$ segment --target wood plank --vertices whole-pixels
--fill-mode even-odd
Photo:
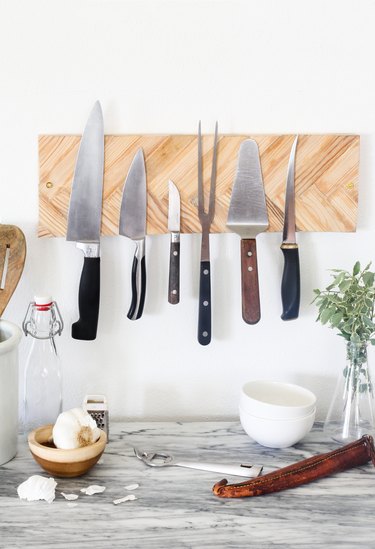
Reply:
[[[105,137],[105,166],[103,200],[102,235],[117,235],[119,212],[124,181],[133,157],[139,146],[143,148],[146,161],[148,193],[147,234],[167,233],[168,193],[168,178],[172,179],[181,192],[181,231],[185,233],[200,233],[201,229],[197,214],[197,135],[110,135]],[[300,135],[296,159],[296,221],[299,231],[356,231],[359,167],[359,135]],[[282,231],[287,164],[294,135],[223,135],[219,137],[215,219],[211,228],[212,232],[226,232],[225,226],[240,143],[249,136],[257,141],[260,152],[270,225],[269,231]],[[80,140],[80,136],[41,135],[39,139],[39,163],[40,169],[39,192],[39,236],[65,236],[66,224],[72,178]],[[205,194],[208,201],[212,153],[213,135],[203,136]]]

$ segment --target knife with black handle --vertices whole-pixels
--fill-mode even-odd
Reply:
[[[119,223],[119,233],[134,241],[136,247],[133,262],[131,276],[131,284],[132,294],[130,307],[127,316],[131,320],[136,320],[142,317],[145,300],[146,290],[146,273],[145,250],[146,222],[147,197],[146,188],[146,171],[143,150],[139,147],[133,159],[124,184]]]
[[[99,311],[100,289],[100,236],[104,163],[104,136],[103,117],[100,103],[96,102],[92,110],[83,133],[77,158],[73,180],[69,207],[67,235],[66,240],[75,241],[84,254],[84,262],[80,281],[78,298],[79,312],[79,320],[72,325],[72,338],[80,340],[92,340],[96,339]]]
[[[82,340],[92,340],[96,338],[99,311],[100,289],[100,257],[89,257],[85,256],[80,281],[78,298],[79,316],[79,320],[72,324],[72,338]]]
[[[298,318],[299,314],[300,300],[300,270],[298,244],[296,242],[295,219],[295,159],[298,140],[298,135],[293,142],[288,165],[285,204],[284,224],[283,231],[283,241],[281,245],[281,249],[284,257],[284,266],[281,287],[282,309],[281,320],[290,320]]]

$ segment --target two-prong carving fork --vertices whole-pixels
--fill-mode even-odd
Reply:
[[[210,343],[211,339],[211,278],[210,257],[209,236],[211,224],[214,218],[215,210],[215,191],[216,183],[217,161],[218,124],[216,121],[215,130],[210,189],[208,211],[205,213],[204,204],[203,173],[202,150],[202,146],[201,123],[199,121],[198,134],[198,215],[202,228],[201,258],[200,265],[199,309],[198,330],[198,340],[201,345],[206,345]]]

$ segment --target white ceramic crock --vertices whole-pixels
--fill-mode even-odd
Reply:
[[[16,454],[17,448],[18,422],[18,347],[21,337],[21,330],[15,325],[7,321],[0,319],[0,465],[5,463],[12,459]]]

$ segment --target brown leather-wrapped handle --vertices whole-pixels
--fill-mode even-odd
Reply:
[[[234,484],[228,484],[226,479],[215,484],[213,488],[214,495],[224,498],[233,498],[257,496],[280,491],[302,485],[339,472],[348,469],[362,465],[371,460],[375,467],[375,452],[373,438],[368,435],[364,435],[361,439],[333,451],[327,453],[312,457],[263,476],[240,483]]]
[[[249,324],[256,324],[260,319],[260,303],[259,292],[258,273],[257,262],[256,239],[241,239],[241,269],[242,291],[242,315],[245,322]]]

